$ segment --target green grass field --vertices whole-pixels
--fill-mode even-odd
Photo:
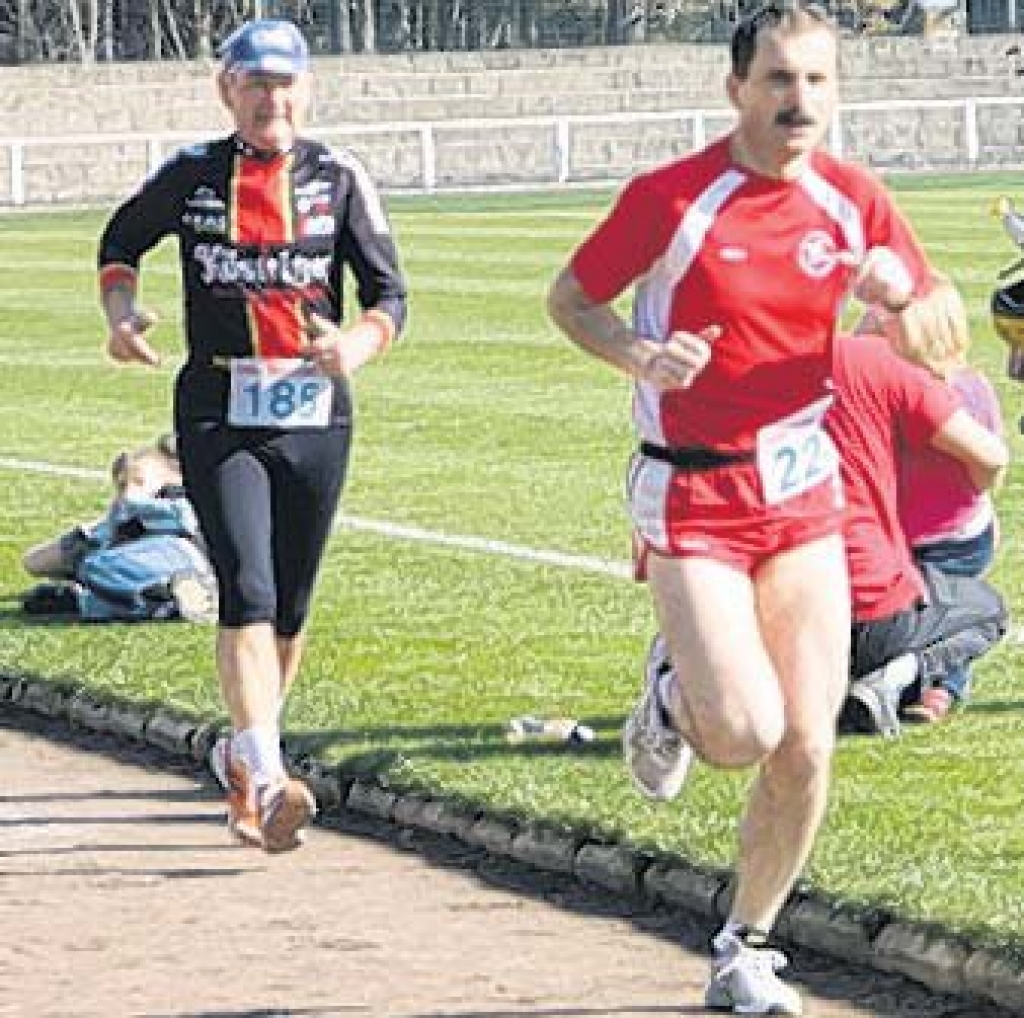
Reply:
[[[609,199],[607,194],[577,192],[557,195],[395,200],[390,204],[412,290],[408,337],[357,378],[357,442],[343,510],[358,526],[340,526],[324,565],[305,670],[289,708],[288,730],[327,759],[386,775],[394,785],[429,788],[510,814],[543,816],[705,864],[726,865],[733,857],[735,822],[750,775],[697,770],[678,806],[653,807],[634,794],[619,759],[618,730],[635,694],[652,622],[646,594],[622,574],[630,550],[621,483],[632,440],[628,383],[560,339],[545,318],[542,298],[554,273]],[[171,380],[181,356],[175,251],[166,246],[149,259],[143,297],[162,317],[155,341],[166,356],[162,369],[118,368],[105,359],[92,265],[101,213],[0,216],[0,596],[0,666],[140,700],[158,699],[207,716],[222,713],[212,666],[212,629],[182,626],[33,625],[19,615],[16,596],[30,584],[19,564],[24,547],[102,509],[108,496],[105,467],[115,452],[168,428]],[[1019,816],[1024,777],[1024,700],[1017,680],[1023,650],[1011,639],[977,667],[974,703],[946,727],[909,731],[900,741],[844,740],[838,753],[832,807],[808,876],[824,893],[946,923],[985,942],[1024,946],[1024,831]],[[973,357],[999,387],[1017,455],[1020,394],[1004,375],[1002,347],[992,334],[985,308],[997,271],[1017,255],[988,209],[1013,180],[977,177],[898,182],[897,195],[936,262],[964,287],[977,337]],[[506,745],[501,733],[508,717],[525,713],[579,716],[598,730],[598,742],[582,749]],[[1016,467],[998,498],[1006,536],[995,577],[1017,615],[1022,609],[1021,480]],[[564,560],[531,559],[522,549],[564,553]],[[38,465],[95,471],[83,477]]]

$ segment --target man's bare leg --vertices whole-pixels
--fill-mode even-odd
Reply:
[[[755,578],[761,630],[775,666],[785,706],[786,726],[784,738],[763,762],[752,789],[740,830],[737,887],[731,919],[762,930],[770,929],[807,860],[826,809],[837,718],[848,679],[850,617],[845,560],[841,539],[832,537],[808,544],[771,560]]]
[[[780,953],[764,950],[764,940],[807,859],[825,811],[836,717],[846,684],[849,620],[845,559],[839,538],[826,538],[774,558],[753,578],[708,559],[651,559],[649,577],[658,617],[675,666],[660,684],[661,700],[671,721],[704,760],[719,767],[760,766],[740,828],[736,888],[730,917],[715,941],[716,956],[706,996],[707,1005],[732,1009],[739,1003],[759,1013],[801,1014],[800,996],[774,974],[786,961]]]
[[[674,725],[700,758],[715,767],[734,768],[757,764],[778,745],[784,735],[785,713],[774,667],[761,638],[753,583],[747,575],[714,559],[650,557],[647,575],[660,628],[676,667],[676,679],[666,691],[663,704]]]

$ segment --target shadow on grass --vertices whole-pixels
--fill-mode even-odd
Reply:
[[[1024,700],[1008,700],[1002,701],[971,702],[965,709],[965,713],[969,715],[977,714],[996,715],[1024,712]]]
[[[71,614],[33,615],[27,613],[21,608],[20,595],[15,598],[9,596],[0,598],[0,604],[16,601],[15,607],[0,607],[0,627],[6,623],[13,623],[20,627],[43,627],[47,628],[58,626],[64,627],[84,625],[96,625],[96,623],[85,623],[78,616]]]
[[[141,620],[137,621],[117,620],[85,620],[75,613],[31,614],[24,611],[21,606],[21,594],[15,595],[0,595],[0,605],[13,605],[13,607],[0,607],[0,628],[13,625],[19,628],[57,628],[85,627],[90,629],[101,628],[107,629],[122,626],[129,626],[133,629],[148,626],[166,627],[169,621],[178,622],[178,620]]]
[[[624,715],[585,716],[579,720],[595,731],[597,738],[591,742],[538,739],[510,743],[505,737],[504,727],[496,724],[444,724],[366,727],[353,730],[338,728],[309,731],[286,731],[285,742],[289,753],[300,759],[327,755],[331,758],[353,744],[377,743],[377,748],[342,757],[343,770],[365,775],[381,773],[402,759],[465,761],[515,757],[533,759],[572,757],[580,759],[618,759],[622,752],[620,738]],[[1023,712],[1024,700],[972,705],[969,711],[990,714]],[[878,734],[840,727],[839,734],[842,740],[879,740]]]
[[[285,742],[289,754],[298,758],[321,756],[330,750],[368,741],[402,741],[401,747],[385,747],[344,758],[345,771],[356,770],[361,774],[380,772],[401,758],[464,760],[516,756],[530,758],[546,758],[566,756],[584,758],[607,758],[621,754],[619,734],[623,718],[617,715],[582,719],[599,734],[593,742],[529,740],[515,743],[506,740],[503,725],[435,725],[366,728],[358,730],[325,729],[312,732],[286,731]]]

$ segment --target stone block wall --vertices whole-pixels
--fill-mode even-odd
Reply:
[[[727,53],[722,45],[657,45],[569,50],[500,51],[488,53],[418,53],[389,56],[354,56],[317,59],[312,124],[329,128],[344,123],[373,123],[682,109],[725,105],[722,84],[727,71]],[[226,122],[213,88],[214,64],[200,62],[79,66],[58,65],[0,68],[0,128],[4,137],[184,130],[218,131]],[[904,37],[846,39],[840,51],[845,100],[1009,94],[1021,82],[1005,54],[1011,36],[978,36],[950,40]]]
[[[710,139],[725,130],[731,120],[722,85],[727,71],[727,52],[721,45],[662,45],[636,47],[319,58],[310,128],[326,140],[351,147],[385,188],[556,183],[561,166],[552,118],[567,118],[569,180],[614,181],[692,149],[698,137],[688,111],[705,110],[704,135]],[[20,200],[26,204],[108,201],[127,193],[148,170],[155,146],[163,154],[181,144],[228,130],[229,122],[216,97],[213,64],[62,65],[0,68],[0,208],[16,199],[13,141],[23,139]],[[988,36],[939,39],[900,37],[845,40],[840,54],[845,103],[897,98],[908,101],[1020,95],[1021,81],[1005,54],[1010,37]],[[904,109],[843,111],[840,134],[843,153],[884,169],[965,168],[968,137],[963,109],[922,106]],[[978,106],[978,166],[1024,166],[1021,105]],[[423,129],[430,130],[430,146],[423,148]],[[664,121],[644,117],[664,113]]]

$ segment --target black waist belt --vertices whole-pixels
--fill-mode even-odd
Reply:
[[[755,454],[752,450],[748,451],[727,452],[701,446],[669,448],[642,441],[640,451],[644,456],[669,463],[678,469],[693,471],[707,470],[730,465],[755,462]]]

